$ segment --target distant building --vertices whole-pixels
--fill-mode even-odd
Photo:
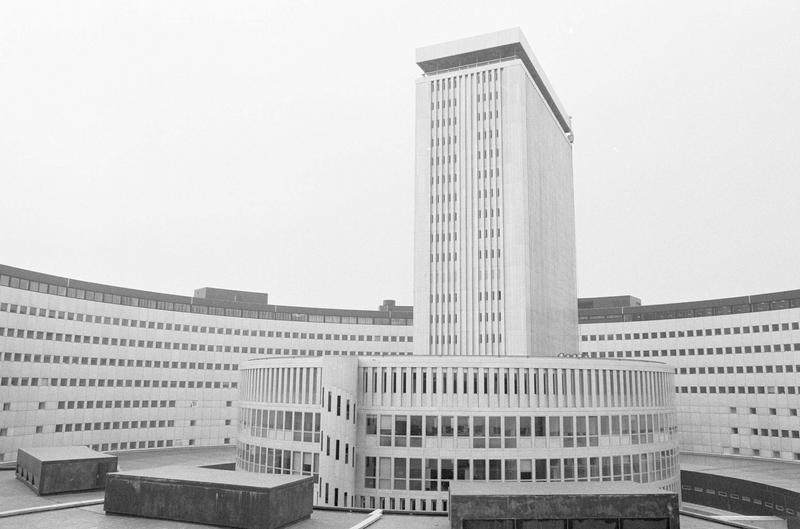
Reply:
[[[795,290],[750,296],[659,305],[640,306],[640,301],[612,306],[602,301],[610,298],[587,298],[579,300],[581,325],[581,352],[591,358],[644,359],[663,362],[676,368],[676,389],[681,451],[696,453],[738,455],[800,461],[800,290]]]

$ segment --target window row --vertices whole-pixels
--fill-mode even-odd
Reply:
[[[457,123],[457,117],[452,117],[443,118],[439,119],[438,117],[434,118],[435,114],[433,114],[431,120],[431,128],[436,128],[448,126],[455,126]],[[438,158],[437,161],[438,164]]]
[[[22,353],[3,352],[2,361],[45,363],[102,366],[133,367],[185,369],[197,369],[234,371],[238,370],[238,364],[218,363],[188,362],[134,359],[122,359],[103,357],[95,357]]]
[[[269,367],[263,368],[248,369],[240,372],[241,387],[240,396],[241,401],[252,401],[264,403],[311,404],[316,405],[321,403],[321,396],[325,394],[320,392],[321,374],[319,367]]]
[[[51,378],[29,377],[5,377],[0,377],[0,386],[26,386],[97,387],[113,387],[180,388],[234,389],[238,386],[237,382],[220,381],[168,380],[135,379],[75,378]]]
[[[68,432],[92,431],[96,430],[154,428],[175,427],[175,420],[147,420],[135,421],[124,421],[84,423],[60,424],[53,425],[55,433]],[[42,427],[37,427],[37,433],[43,433],[38,430]]]
[[[680,368],[678,372],[681,374],[732,374],[755,373],[759,374],[764,373],[783,373],[785,367],[785,372],[789,373],[794,372],[796,367],[798,372],[800,372],[800,364],[795,366],[790,364],[783,365],[729,366],[720,366]]]
[[[800,386],[676,386],[675,393],[692,394],[771,394],[800,394]]]
[[[644,371],[600,369],[550,368],[490,368],[476,367],[466,368],[364,367],[361,374],[362,392],[366,394],[372,393],[469,394],[568,396],[575,406],[593,405],[604,406],[643,405],[664,405],[669,394],[672,390],[669,381],[672,374]]]
[[[443,202],[454,202],[458,200],[457,193],[453,192],[454,193],[443,193],[439,194],[431,195],[430,200],[431,200],[431,204]]]
[[[552,482],[587,481],[630,481],[648,483],[674,478],[678,471],[676,450],[670,450],[638,454],[608,456],[549,459],[442,459],[365,456],[364,489],[448,491],[450,481],[529,481]]]
[[[673,338],[711,336],[746,334],[766,332],[775,332],[793,330],[800,330],[800,322],[766,324],[749,326],[682,330],[676,331],[658,331],[637,333],[595,334],[581,334],[581,341],[607,341],[617,340]]]
[[[237,446],[237,466],[245,471],[276,474],[312,475],[317,482],[319,477],[319,453],[313,452],[296,451],[268,448],[240,442]]]
[[[771,489],[760,489],[752,487],[749,482],[745,481],[735,492],[730,490],[717,490],[706,487],[716,484],[706,482],[701,486],[682,484],[684,501],[691,501],[706,505],[714,505],[716,500],[712,499],[710,504],[706,498],[699,498],[693,493],[702,493],[719,496],[723,500],[719,500],[729,505],[727,499],[749,503],[776,511],[780,517],[790,516],[800,518],[800,512],[784,504],[792,500],[791,496],[787,497],[781,494],[770,494]],[[732,483],[717,483],[716,487],[721,485],[729,488],[736,485]],[[744,506],[741,510],[737,508],[735,512],[750,512],[751,508]],[[749,496],[754,493],[764,494],[759,498]],[[794,454],[796,460],[800,460],[800,454]]]
[[[264,410],[240,408],[239,415],[239,431],[249,431],[250,436],[259,437],[268,437],[270,433],[285,432],[290,432],[294,441],[320,443],[321,413],[278,410]]]
[[[458,252],[448,252],[446,253],[432,253],[430,256],[432,262],[443,262],[458,261]]]
[[[366,414],[366,435],[379,435],[379,446],[412,447],[423,447],[423,437],[471,437],[473,448],[516,448],[519,439],[535,437],[539,438],[560,439],[562,447],[599,446],[599,437],[620,436],[628,438],[631,444],[652,443],[656,435],[672,436],[678,432],[674,414],[643,414],[599,416],[478,416],[385,415]]]
[[[493,118],[499,118],[499,111],[500,110],[496,109],[493,111],[488,111],[478,112],[477,115],[477,119],[478,121],[483,120],[485,120]]]
[[[731,434],[746,435],[787,438],[800,439],[800,430],[777,429],[755,428],[743,427],[745,428],[735,427],[731,427]]]
[[[431,213],[431,223],[436,223],[448,221],[449,222],[453,221],[454,222],[458,220],[456,211],[453,213],[442,214],[436,213],[435,215]]]
[[[458,232],[448,233],[447,234],[441,233],[436,233],[435,235],[431,232],[431,242],[439,242],[449,241],[453,240],[453,241],[457,240]],[[440,240],[441,237],[441,241]]]
[[[449,107],[453,107],[457,106],[457,100],[454,98],[449,98],[439,101],[431,102],[431,110],[439,109],[441,104],[441,108]]]
[[[493,148],[495,149],[483,150],[478,150],[476,153],[478,159],[485,158],[500,157],[499,148]]]
[[[430,314],[430,323],[458,323],[458,314],[447,314],[446,317],[443,313],[441,316],[438,314]]]
[[[480,218],[500,217],[500,208],[493,209],[489,209],[477,210],[477,217]]]
[[[12,338],[45,340],[69,343],[78,343],[98,345],[102,345],[183,351],[217,352],[250,354],[319,356],[330,355],[358,356],[411,354],[411,351],[350,351],[278,348],[250,347],[239,346],[170,342],[103,337],[84,335],[77,335],[0,327],[0,335]]]
[[[484,230],[479,229],[477,230],[478,238],[491,238],[500,237],[500,227],[495,229],[482,229]],[[499,256],[499,249],[498,251],[498,258]]]
[[[709,355],[765,353],[776,352],[800,351],[800,343],[786,343],[784,344],[769,344],[761,345],[706,348],[677,349],[664,350],[624,351],[592,352],[588,353],[591,358],[611,358],[652,357]]]
[[[763,413],[758,410],[764,410],[765,408],[750,407],[748,408],[742,408],[742,414],[757,415]],[[774,408],[770,407],[768,410],[768,414],[774,416],[778,416],[778,408]],[[798,416],[798,409],[794,408],[788,408],[789,416]],[[738,408],[733,406],[729,408],[729,413],[734,414],[738,414]]]
[[[445,183],[445,175],[441,175],[437,173],[435,176],[431,175],[431,184],[432,186],[440,183],[440,176],[441,176],[441,183]],[[446,183],[454,182],[458,182],[458,174],[452,174],[452,176],[449,172],[446,176]]]
[[[275,338],[298,339],[313,339],[329,341],[362,341],[373,342],[413,342],[413,336],[381,335],[354,335],[327,333],[317,333],[278,331],[258,331],[259,335],[254,329],[252,336]],[[162,330],[163,325],[167,327],[165,330],[172,330],[172,324],[164,324],[159,322],[156,330]],[[222,328],[217,328],[218,334],[224,334],[231,335],[231,332],[224,333]],[[52,341],[54,333],[50,332],[47,339]],[[239,329],[233,329],[236,331],[233,335],[240,336]],[[249,331],[245,329],[242,335],[249,336]],[[206,331],[206,327],[200,327],[201,333]],[[210,334],[214,334],[213,327],[209,327]],[[68,334],[60,333],[56,333],[60,336],[69,336]],[[176,324],[174,330],[179,330],[180,325]],[[155,322],[149,322],[141,321],[142,324],[147,323],[154,324]],[[209,345],[209,350],[213,350],[214,345]],[[197,326],[192,326],[196,333]],[[151,326],[147,328],[153,329],[157,327]],[[189,325],[184,326],[188,331]],[[114,322],[120,318],[113,318]],[[126,339],[119,339],[124,343]],[[129,320],[134,323],[138,320]],[[230,332],[231,328],[224,329]],[[128,322],[124,318],[122,322]],[[39,340],[44,337],[38,336]],[[112,319],[106,317],[107,321]],[[57,338],[59,342],[62,338]],[[40,333],[45,331],[36,331]],[[127,341],[135,341],[131,339]]]
[[[165,408],[172,408],[176,407],[176,400],[104,400],[90,400],[86,401],[57,401],[57,409],[90,409],[95,408],[99,409],[108,408],[156,408],[160,407]],[[39,402],[39,409],[46,409],[46,402]]]

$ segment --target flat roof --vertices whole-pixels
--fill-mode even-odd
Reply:
[[[427,76],[455,68],[465,67],[491,61],[515,57],[520,59],[544,98],[565,133],[572,132],[571,118],[555,93],[520,28],[516,27],[499,31],[418,48],[416,52],[416,63]]]
[[[450,486],[451,495],[485,495],[558,496],[562,495],[571,496],[589,495],[594,496],[617,495],[630,495],[634,496],[649,495],[672,495],[677,494],[648,484],[636,483],[631,481],[611,482],[566,482],[560,483],[516,482],[476,481],[451,481]]]
[[[303,315],[306,319],[309,315],[326,316],[375,318],[381,319],[410,320],[412,316],[412,307],[402,305],[394,305],[385,310],[362,310],[289,306],[242,301],[241,298],[253,299],[243,295],[237,301],[213,298],[183,296],[121,287],[90,282],[42,273],[0,264],[0,274],[25,281],[29,286],[24,289],[31,290],[30,283],[35,282],[40,285],[53,286],[57,293],[61,288],[64,292],[55,294],[71,297],[70,292],[78,290],[102,294],[101,299],[94,298],[93,301],[114,303],[106,300],[106,296],[115,296],[127,298],[127,303],[119,301],[115,303],[132,306],[145,306],[140,302],[147,301],[152,302],[152,308],[223,316],[232,316],[223,309],[232,309],[239,312],[233,317],[256,317],[260,319],[279,319],[289,321],[309,321],[307,320],[294,320],[292,316]],[[221,309],[222,314],[208,312],[208,309]],[[226,291],[246,294],[245,291],[230,291]],[[176,306],[186,307],[185,311]],[[131,302],[135,297],[136,305]],[[254,312],[257,316],[247,315]],[[407,321],[402,325],[411,325]],[[218,292],[224,289],[214,289]],[[198,311],[203,308],[206,312]]]
[[[635,306],[587,308],[580,308],[581,303],[588,304],[595,300],[600,300],[608,298],[578,298],[579,306],[579,323],[596,323],[649,320],[690,318],[724,314],[733,314],[787,309],[800,307],[800,289],[734,297],[682,302]]]
[[[115,456],[96,451],[84,446],[63,446],[59,447],[28,447],[20,448],[20,450],[43,462],[80,460],[87,459],[101,459],[110,458]]]
[[[244,488],[279,488],[294,483],[313,479],[312,476],[273,474],[226,470],[186,465],[170,465],[136,470],[113,472],[110,476],[150,478],[161,481],[174,482],[188,482],[226,485]]]
[[[680,466],[681,470],[700,472],[720,476],[750,481],[800,493],[800,464],[788,461],[768,460],[738,456],[721,456],[697,454],[688,454],[680,453]]]
[[[62,529],[86,529],[101,526],[106,529],[129,529],[133,526],[142,529],[166,529],[209,528],[205,525],[167,520],[124,516],[106,515],[101,504],[86,507],[57,510],[25,515],[0,518],[0,529],[16,529],[23,527],[34,529],[48,529],[55,527]],[[217,447],[192,447],[125,451],[117,453],[120,466],[124,468],[146,468],[168,461],[186,464],[210,464],[222,461],[232,461],[235,457],[235,446]],[[13,471],[2,471],[0,475],[0,511],[50,505],[85,500],[103,500],[104,491],[90,491],[39,496],[16,478]],[[369,514],[362,512],[350,512],[346,509],[315,509],[309,518],[290,525],[291,529],[349,529],[365,519]],[[371,527],[378,529],[441,529],[449,526],[448,519],[440,514],[417,512],[412,515],[387,513]],[[681,515],[681,525],[683,529],[724,529],[727,525]],[[611,484],[604,481],[603,486]]]

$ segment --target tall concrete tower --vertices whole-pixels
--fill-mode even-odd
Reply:
[[[416,85],[415,340],[416,354],[454,355],[547,356],[578,352],[577,327],[575,240],[572,168],[572,132],[570,118],[556,96],[519,28],[417,49],[417,63],[423,72]]]

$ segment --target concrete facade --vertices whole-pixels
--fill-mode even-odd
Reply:
[[[416,86],[415,311],[417,315],[415,332],[416,354],[511,356],[553,356],[577,352],[577,326],[574,215],[572,172],[571,124],[520,31],[515,29],[419,49],[416,60],[425,73]]]
[[[279,358],[249,361],[241,367],[239,435],[237,446],[237,469],[256,473],[309,475],[316,479],[315,505],[440,513],[448,510],[447,491],[452,483],[463,482],[560,484],[573,481],[614,482],[630,480],[678,492],[679,487],[672,369],[659,363],[566,358],[484,357],[464,356],[455,365],[449,356],[414,356],[389,358]]]
[[[104,510],[109,513],[200,523],[226,527],[253,529],[276,529],[309,517],[312,510],[312,479],[299,476],[268,476],[205,468],[184,466],[167,466],[137,471],[113,473],[109,475],[105,495]]]
[[[581,325],[581,354],[591,358],[640,358],[664,362],[676,369],[676,398],[682,452],[747,456],[797,462],[800,476],[800,388],[800,290],[763,295],[657,306],[632,307],[628,309],[594,309],[581,312],[585,320]]]
[[[99,451],[233,444],[236,434],[239,364],[249,358],[272,356],[329,356],[410,355],[413,347],[411,308],[384,303],[385,310],[347,310],[259,304],[163,294],[86,282],[0,265],[0,462],[14,460],[20,447],[87,445]]]

